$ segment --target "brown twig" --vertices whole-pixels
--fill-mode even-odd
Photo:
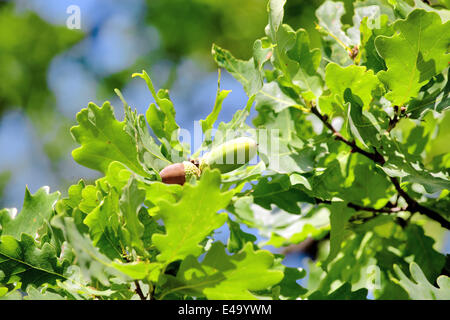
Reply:
[[[394,106],[394,117],[389,119],[389,122],[388,127],[385,131],[389,132],[395,127],[402,117],[407,117],[406,113],[406,109],[403,105],[400,109],[398,106]]]
[[[136,287],[135,291],[139,296],[141,300],[146,300],[147,298],[143,293],[139,283],[136,279],[134,282],[134,283]]]
[[[148,297],[144,295],[139,283],[138,280],[134,280],[135,288],[136,286],[135,292],[137,293],[141,300],[146,300],[147,298]],[[128,258],[128,256],[124,254],[122,258],[128,263],[132,261]]]
[[[358,211],[366,211],[376,213],[396,213],[402,211],[406,211],[406,208],[396,207],[392,207],[391,205],[387,204],[387,205],[383,207],[378,209],[370,207],[362,206],[350,202],[346,204],[348,205],[347,206],[354,209]],[[324,200],[317,198],[315,198],[316,203],[332,204],[331,203],[333,202],[329,200]]]
[[[344,138],[328,121],[328,117],[321,114],[315,106],[311,106],[311,112],[317,116],[327,128],[333,132],[335,139],[340,141],[346,144],[352,148],[352,152],[356,152],[361,154],[372,160],[377,163],[384,165],[385,161],[381,154],[379,154],[376,150],[372,153],[366,151],[362,149],[356,145],[355,141],[350,141]]]
[[[419,212],[436,221],[443,227],[450,230],[450,222],[438,213],[431,209],[423,206],[411,197],[402,189],[398,180],[396,177],[389,177],[389,178],[399,195],[403,197],[408,206],[400,211],[408,211],[412,213]],[[311,108],[311,112],[317,116],[330,131],[332,131],[336,139],[344,143],[352,148],[352,152],[356,152],[363,155],[378,164],[382,166],[384,165],[386,161],[382,155],[375,148],[373,153],[364,150],[358,147],[354,141],[351,142],[344,138],[329,122],[327,116],[321,114],[314,104]],[[396,119],[394,126],[398,121]],[[403,108],[402,113],[405,112]],[[370,209],[365,211],[371,211]],[[391,213],[394,211],[388,211]]]
[[[358,211],[365,211],[377,213],[395,213],[403,211],[407,210],[406,209],[406,208],[386,206],[378,209],[369,207],[361,206],[352,203],[348,203],[347,206],[354,209]]]
[[[418,212],[425,215],[431,219],[441,224],[441,226],[449,230],[450,230],[450,222],[446,220],[443,216],[431,209],[422,205],[408,195],[401,187],[399,182],[397,178],[393,177],[389,177],[399,195],[403,197],[408,204],[407,209],[412,213]]]

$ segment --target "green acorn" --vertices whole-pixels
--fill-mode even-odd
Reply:
[[[200,162],[200,171],[203,171],[207,167],[214,169],[218,169],[222,173],[226,173],[234,170],[249,162],[257,153],[257,144],[253,139],[246,137],[240,137],[226,142],[214,148],[209,152],[204,155]]]
[[[160,173],[161,178],[163,183],[170,184],[176,184],[183,185],[186,181],[190,181],[193,177],[198,178],[200,175],[200,171],[198,167],[194,164],[188,161],[184,161],[181,163],[177,163],[169,165],[163,169]]]

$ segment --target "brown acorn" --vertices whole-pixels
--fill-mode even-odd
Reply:
[[[194,175],[197,179],[200,175],[200,171],[196,165],[188,161],[183,161],[185,162],[172,164],[164,168],[160,173],[161,178],[163,183],[170,184],[176,184],[183,185],[185,182],[190,180]]]

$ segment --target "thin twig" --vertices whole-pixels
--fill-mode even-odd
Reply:
[[[144,295],[139,283],[138,280],[134,280],[135,288],[136,286],[135,292],[137,293],[141,300],[146,300],[147,298],[148,297]],[[124,256],[122,257],[127,263],[131,262],[131,261],[124,253]]]
[[[450,222],[446,220],[443,216],[431,209],[422,205],[412,198],[402,189],[398,180],[396,177],[389,177],[399,195],[403,197],[408,204],[407,209],[412,213],[418,212],[425,215],[431,219],[436,221],[441,224],[441,226],[449,230],[450,230]]]
[[[441,224],[441,226],[449,230],[450,230],[450,222],[445,219],[445,218],[435,211],[420,204],[406,193],[401,187],[399,182],[397,178],[388,176],[399,195],[403,197],[407,203],[407,207],[400,211],[407,210],[412,213],[418,212],[425,215],[431,219],[436,221]],[[352,152],[356,152],[363,155],[378,164],[382,166],[384,165],[386,161],[382,155],[375,148],[373,153],[366,151],[358,147],[354,141],[351,142],[344,138],[329,122],[327,116],[320,113],[316,106],[312,105],[311,108],[311,112],[317,116],[329,130],[333,132],[333,134],[337,140],[341,141],[352,148]],[[397,120],[394,125],[399,121]]]
[[[347,206],[354,209],[358,211],[366,211],[376,213],[395,213],[403,211],[406,211],[406,208],[397,207],[393,207],[388,204],[387,205],[383,207],[378,209],[371,207],[361,206],[350,202],[346,204],[348,205]],[[315,198],[316,203],[332,204],[331,203],[333,202],[329,200],[324,200],[317,198]]]
[[[146,300],[147,298],[143,293],[139,283],[136,279],[134,282],[136,287],[135,291],[139,296],[141,300]]]
[[[346,139],[328,122],[328,118],[320,113],[316,107],[312,105],[311,112],[317,116],[323,123],[327,128],[333,132],[335,139],[340,141],[346,144],[352,148],[352,152],[356,152],[361,154],[372,160],[377,163],[384,165],[385,161],[381,154],[379,154],[376,150],[372,153],[366,151],[357,146],[355,141],[350,141]]]
[[[387,132],[391,132],[391,130],[395,128],[395,127],[402,117],[407,117],[406,113],[406,109],[403,105],[400,109],[398,106],[394,106],[394,117],[390,119],[389,120],[388,128],[386,130]]]

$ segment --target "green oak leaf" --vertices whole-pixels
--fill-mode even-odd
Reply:
[[[141,254],[145,254],[144,244],[142,240],[142,237],[144,233],[144,226],[140,221],[138,215],[139,210],[145,200],[146,192],[138,187],[138,183],[135,179],[131,178],[122,191],[122,194],[119,201],[119,206],[123,219],[123,233],[127,243],[139,253]]]
[[[380,147],[380,128],[374,116],[369,112],[363,109],[363,101],[348,88],[344,91],[344,99],[348,106],[347,112],[348,124],[348,130],[350,134],[361,142],[367,149],[369,145],[376,147]]]
[[[156,259],[167,264],[173,261],[184,258],[189,255],[199,256],[203,248],[198,244],[202,241],[214,230],[220,227],[226,222],[227,214],[223,213],[218,214],[217,211],[225,208],[230,201],[234,191],[220,192],[220,174],[218,170],[211,171],[207,170],[202,173],[202,177],[195,186],[188,184],[184,185],[180,200],[175,203],[166,201],[161,199],[157,203],[159,210],[159,216],[162,220],[166,229],[166,234],[154,234],[152,238],[153,243],[161,252]]]
[[[377,75],[389,90],[385,97],[395,105],[402,106],[418,95],[420,88],[428,82],[432,77],[441,72],[447,67],[450,55],[447,53],[450,42],[450,22],[442,23],[441,19],[437,13],[427,11],[420,9],[416,9],[409,14],[405,20],[399,20],[395,22],[394,27],[396,33],[392,37],[380,36],[376,38],[375,42],[376,48],[381,57],[386,61],[387,71],[380,71]]]
[[[327,0],[317,9],[315,13],[318,20],[318,29],[326,36],[324,40],[326,40],[325,45],[326,48],[331,51],[329,54],[331,60],[342,65],[348,65],[352,63],[352,60],[350,59],[348,54],[351,49],[352,45],[357,45],[357,43],[353,43],[351,38],[345,33],[341,19],[345,12],[344,3]]]
[[[450,153],[450,146],[447,142],[450,137],[450,110],[447,109],[442,116],[438,121],[438,123],[434,124],[433,121],[429,121],[429,118],[431,118],[431,113],[429,117],[423,119],[430,122],[430,128],[433,133],[432,139],[426,147],[426,156],[425,163],[429,163],[433,159],[441,155],[444,156],[448,156]],[[448,162],[446,166],[443,162],[442,167],[449,168],[450,164]]]
[[[375,75],[373,70],[368,70],[363,66],[357,66],[353,65],[346,67],[342,67],[334,63],[329,63],[326,68],[325,79],[326,84],[331,94],[319,97],[319,105],[322,110],[328,114],[333,111],[334,108],[329,105],[334,102],[341,106],[340,108],[343,109],[343,105],[345,101],[344,95],[346,90],[349,90],[362,101],[362,106],[366,109],[368,109],[375,96],[379,96],[381,93],[381,83]]]
[[[253,57],[255,64],[255,66],[260,72],[264,73],[263,67],[266,62],[270,60],[271,56],[272,56],[273,46],[270,42],[270,41],[267,37],[263,37],[263,38],[255,40],[254,44],[253,45]]]
[[[367,23],[371,26],[376,25],[380,20],[381,14],[381,10],[379,5],[365,5],[363,6],[355,7],[354,14],[352,21],[353,21],[353,26],[347,29],[347,33],[353,44],[359,45],[361,42],[361,35],[360,30],[361,24],[363,19],[366,19]]]
[[[80,179],[78,183],[70,186],[68,189],[68,195],[67,197],[60,200],[59,203],[61,204],[68,209],[73,209],[77,207],[79,205],[83,198],[82,197],[82,191],[86,186],[85,182],[81,179]]]
[[[173,135],[178,131],[179,127],[175,120],[175,110],[173,104],[169,99],[168,90],[160,89],[157,93],[150,78],[144,69],[141,73],[134,73],[131,77],[139,77],[145,80],[152,95],[156,102],[156,106],[153,102],[146,112],[146,117],[149,124],[156,136],[162,140],[167,140],[171,146],[176,146],[180,142]]]
[[[255,251],[251,243],[247,243],[241,251],[233,255],[227,255],[224,245],[219,242],[215,242],[210,249],[201,263],[199,263],[196,257],[189,256],[184,259],[177,274],[177,280],[181,282],[184,286],[172,289],[173,291],[180,290],[196,295],[204,296],[210,299],[215,300],[220,299],[227,300],[246,299],[244,300],[257,299],[250,291],[254,291],[267,289],[280,282],[284,276],[282,271],[273,269],[274,262],[274,258],[273,254],[265,250],[259,250]]]
[[[368,290],[364,288],[359,289],[353,292],[351,286],[348,282],[342,284],[339,288],[327,294],[320,291],[316,291],[308,295],[308,300],[366,300],[368,292]]]
[[[4,297],[8,292],[8,288],[4,287],[0,287],[0,298],[1,300],[3,296]]]
[[[372,207],[378,209],[384,207],[395,193],[389,180],[383,172],[378,168],[371,164],[356,163],[352,168],[350,175],[352,177],[347,177],[344,189],[341,194],[343,198],[355,204],[368,207]]]
[[[247,136],[251,136],[255,129],[251,129],[245,122],[250,113],[251,108],[255,100],[255,94],[248,99],[245,107],[235,112],[231,121],[227,122],[220,122],[214,135],[214,139],[209,141],[207,136],[202,146],[190,157],[193,159],[199,157],[201,152],[219,145],[227,141],[238,137]]]
[[[111,265],[112,260],[100,252],[99,248],[94,246],[89,236],[85,234],[81,234],[74,222],[73,218],[59,216],[55,216],[51,222],[52,226],[60,230],[63,234],[64,238],[67,242],[69,246],[66,250],[72,250],[76,258],[77,263],[77,267],[79,267],[83,281],[99,281],[103,286],[111,286],[110,277],[118,277],[127,280],[127,276],[120,272]]]
[[[9,290],[6,288],[5,287],[2,291],[3,295],[1,297],[0,295],[0,300],[23,300],[23,296],[19,288],[20,288],[20,282],[19,285],[16,285],[15,288],[8,292],[7,290]],[[6,293],[5,290],[5,288],[6,289]]]
[[[1,228],[0,235],[11,235],[17,239],[21,239],[21,234],[23,233],[35,236],[39,229],[43,224],[48,222],[53,214],[53,208],[61,193],[57,192],[50,194],[48,187],[42,187],[34,195],[26,188],[22,211],[14,217],[11,216],[12,211],[8,212],[7,210],[0,210],[0,224]]]
[[[101,108],[91,102],[86,109],[84,109],[77,114],[78,125],[71,128],[71,132],[74,138],[82,146],[72,151],[73,158],[80,164],[87,167],[101,172],[106,173],[109,165],[112,161],[119,161],[134,172],[143,176],[147,175],[138,161],[136,147],[134,141],[124,130],[125,126],[125,122],[119,122],[115,118],[113,109],[109,102],[105,102]]]
[[[244,196],[238,198],[234,203],[227,208],[237,219],[238,222],[246,224],[248,227],[256,229],[261,236],[269,239],[260,245],[271,245],[275,247],[281,247],[285,245],[296,244],[300,243],[310,236],[314,238],[319,239],[325,235],[329,229],[329,210],[323,207],[313,208],[301,215],[288,213],[277,208],[269,210],[260,207],[254,204],[252,196]]]
[[[180,143],[179,138],[179,127],[175,119],[176,112],[173,104],[169,96],[169,91],[166,89],[160,89],[157,93],[150,78],[144,69],[141,73],[134,73],[131,77],[139,77],[144,79],[156,103],[151,103],[145,114],[145,118],[141,115],[137,116],[136,114],[131,118],[136,118],[135,123],[136,130],[139,132],[138,140],[142,140],[138,144],[138,148],[143,146],[139,144],[144,144],[144,150],[141,149],[142,156],[144,157],[143,161],[147,162],[151,165],[155,166],[155,162],[161,167],[165,161],[161,154],[168,160],[175,162],[181,162],[186,160],[186,155],[190,153],[186,144]],[[152,138],[148,133],[146,129],[147,125],[145,119],[152,130],[161,143],[160,152],[158,152],[157,147]]]
[[[390,25],[388,16],[383,14],[379,18],[377,28],[371,25],[368,18],[363,18],[361,22],[360,30],[361,38],[361,44],[360,48],[361,56],[361,64],[372,70],[376,73],[382,70],[386,70],[385,60],[379,55],[375,47],[375,41],[376,37],[383,35],[388,37],[392,36],[394,33],[394,31],[391,23]]]
[[[242,222],[252,227],[256,221],[253,208],[252,209],[253,203],[253,196],[240,196],[226,209],[235,215],[239,222]]]
[[[250,234],[241,230],[240,224],[228,218],[227,222],[230,232],[227,244],[227,248],[229,252],[234,253],[240,251],[244,246],[248,242],[254,243],[257,239],[253,234]]]
[[[156,262],[138,261],[127,263],[120,263],[114,260],[111,264],[114,268],[125,274],[131,278],[137,280],[147,280],[155,282],[158,280],[159,275],[162,268],[162,264]]]
[[[250,113],[253,104],[255,100],[255,96],[251,96],[248,100],[245,107],[241,109],[236,111],[231,120],[227,123],[223,122],[220,123],[217,131],[222,133],[222,137],[219,139],[217,139],[218,134],[216,133],[213,143],[217,145],[222,143],[229,139],[225,134],[229,131],[237,131],[235,132],[245,131],[248,127],[245,122]]]
[[[282,23],[284,15],[284,6],[287,0],[269,0],[267,4],[268,20],[268,24],[266,27],[266,33],[272,40],[272,41],[276,39],[278,31]]]
[[[215,103],[212,111],[204,120],[200,120],[200,124],[202,128],[203,133],[205,133],[213,128],[213,126],[217,119],[219,114],[222,107],[222,104],[224,100],[228,95],[231,91],[232,90],[220,90],[220,87],[218,87]]]
[[[36,243],[32,236],[21,232],[20,241],[10,235],[4,235],[0,236],[0,273],[2,276],[0,279],[1,284],[13,283],[18,281],[22,283],[21,289],[25,289],[30,285],[37,287],[45,283],[56,284],[56,280],[65,279],[64,272],[67,266],[59,260],[55,249],[50,243],[44,243],[41,248],[38,248]]]
[[[105,188],[111,187],[114,188],[118,191],[122,190],[126,185],[133,174],[128,170],[126,166],[119,162],[115,161],[110,164],[106,173],[104,177],[99,179],[100,183],[104,182],[109,186]]]
[[[329,207],[331,212],[330,217],[330,223],[331,227],[330,232],[330,249],[329,254],[323,266],[326,270],[328,264],[337,256],[340,251],[342,242],[348,237],[350,231],[347,227],[347,223],[350,219],[355,213],[355,210],[348,207],[346,203],[342,202],[333,202],[331,206]]]
[[[278,285],[280,288],[280,299],[294,300],[307,293],[307,289],[306,289],[299,285],[297,281],[305,277],[307,272],[303,269],[299,268],[284,267],[284,276],[282,280]]]
[[[148,209],[157,209],[156,205],[157,199],[164,199],[168,201],[175,201],[179,198],[182,188],[180,185],[174,184],[167,184],[157,181],[147,181],[140,180],[138,176],[134,176],[134,177],[138,183],[138,188],[145,190],[145,199],[144,204],[150,208]],[[119,162],[112,162],[109,167],[105,177],[97,180],[97,182],[101,181],[100,184],[106,183],[106,184],[115,188],[117,192],[121,191],[128,183],[133,174],[124,165]]]
[[[268,169],[278,173],[294,173],[292,172],[303,173],[313,171],[314,164],[313,153],[310,147],[305,144],[296,134],[296,120],[298,119],[290,112],[297,109],[285,109],[279,112],[273,120],[268,121],[263,128],[267,129],[257,136],[258,148],[258,152],[260,157],[265,163]]]
[[[272,47],[266,37],[255,41],[253,45],[253,56],[248,60],[241,60],[236,58],[228,51],[215,44],[212,47],[212,55],[218,66],[224,68],[237,80],[242,84],[245,91],[251,99],[262,87],[263,83],[263,77],[264,73],[263,66],[272,56]]]
[[[98,206],[87,215],[83,222],[89,227],[89,233],[93,243],[96,247],[100,248],[100,251],[112,259],[117,258],[121,259],[124,253],[124,244],[120,234],[119,207],[119,197],[117,191],[112,189],[109,193],[101,202]]]
[[[159,224],[155,218],[151,216],[148,211],[145,207],[141,207],[138,214],[139,221],[141,222],[144,227],[144,231],[141,238],[148,253],[153,257],[157,254],[157,250],[153,246],[152,242],[152,238],[153,234],[158,233],[164,234],[165,228]]]
[[[163,168],[172,163],[161,153],[161,147],[157,145],[147,128],[147,123],[143,115],[138,115],[136,110],[134,113],[125,100],[120,91],[116,89],[116,92],[124,104],[126,127],[125,125],[125,130],[135,142],[139,161],[145,170],[151,175],[157,175],[159,178],[159,173]]]
[[[284,255],[280,254],[274,254],[275,257],[274,262],[272,269],[277,270],[283,272],[283,279],[276,285],[270,288],[263,290],[254,291],[252,292],[258,299],[263,300],[271,299],[276,300],[294,300],[301,299],[303,295],[307,293],[307,290],[298,283],[300,279],[305,278],[306,274],[305,270],[301,268],[286,267],[283,263]],[[258,249],[254,245],[254,250]]]
[[[406,294],[403,289],[390,280],[390,275],[393,273],[392,264],[400,264],[403,268],[406,264],[402,255],[404,244],[404,234],[391,216],[380,216],[372,219],[367,222],[357,226],[348,225],[355,233],[343,242],[338,255],[332,261],[328,263],[326,272],[317,266],[313,265],[311,271],[316,279],[314,285],[309,283],[310,291],[317,290],[327,294],[340,284],[349,283],[352,291],[365,288],[373,291],[374,296],[378,299],[400,299],[405,298]],[[394,251],[392,248],[398,248]]]
[[[443,9],[437,9],[429,5],[425,2],[420,0],[413,0],[409,1],[401,0],[390,0],[391,5],[393,5],[398,15],[404,18],[411,12],[417,8],[425,10],[429,12],[433,12],[438,13],[444,23],[450,20],[449,4],[448,0],[438,1],[442,4],[446,2],[447,4],[447,9],[441,8]]]
[[[259,110],[263,107],[267,106],[274,110],[277,113],[289,107],[302,108],[300,104],[283,92],[277,82],[264,83],[264,84],[261,90],[259,90],[255,97],[255,109]]]
[[[345,10],[343,2],[336,2],[327,0],[317,9],[316,14],[319,21],[319,25],[325,29],[327,33],[334,36],[337,41],[341,42],[345,46],[349,47],[353,44],[352,40],[343,30],[343,26],[341,20],[342,16],[345,14]]]
[[[49,291],[46,287],[40,288],[36,288],[32,286],[29,286],[26,292],[27,294],[24,298],[24,300],[64,300],[64,297],[56,293]]]
[[[133,292],[131,292],[128,284],[122,279],[128,277],[124,274],[122,278],[111,278],[110,286],[104,286],[95,279],[85,278],[82,269],[77,265],[70,265],[66,273],[68,279],[64,281],[57,281],[57,286],[52,287],[57,293],[63,296],[68,300],[96,300],[100,299],[123,300],[129,300],[133,296]],[[101,264],[96,267],[102,268]]]
[[[220,90],[220,68],[219,73],[218,86],[217,90],[216,97],[213,109],[209,115],[203,121],[203,119],[199,121],[203,132],[206,135],[202,144],[202,148],[212,144],[212,130],[215,123],[222,108],[223,101],[227,97],[231,90]]]
[[[391,137],[383,136],[382,142],[383,150],[383,155],[387,159],[385,164],[381,168],[388,176],[400,178],[402,182],[409,182],[415,184],[422,185],[423,190],[418,191],[425,194],[428,193],[430,194],[446,190],[450,190],[450,181],[448,173],[444,171],[434,172],[426,169],[418,157],[409,153],[406,147],[399,143],[395,137]]]
[[[424,300],[450,300],[450,278],[444,275],[439,276],[436,281],[438,287],[436,287],[430,283],[417,263],[411,261],[410,270],[412,280],[396,265],[394,265],[394,269],[399,279],[397,280],[399,285],[406,291],[411,299]]]
[[[293,83],[298,86],[301,90],[303,98],[307,101],[313,100],[319,97],[322,93],[323,81],[321,75],[316,71],[319,67],[321,59],[321,53],[318,48],[310,49],[310,43],[309,36],[306,30],[300,28],[296,33],[296,38],[295,43],[291,49],[286,53],[290,58],[298,63],[298,70],[292,79]]]
[[[56,203],[55,208],[57,215],[73,217],[75,223],[82,233],[83,232],[88,233],[89,231],[88,227],[83,222],[87,214],[96,208],[100,202],[102,197],[97,191],[95,187],[93,188],[88,188],[85,182],[81,178],[78,183],[69,187],[68,193],[67,197],[63,198]],[[86,191],[90,191],[88,196],[93,196],[94,199],[90,199],[94,202],[89,205],[86,205]],[[79,205],[83,203],[87,207],[82,210]]]
[[[288,96],[298,102],[293,103],[294,106],[300,103],[299,94],[307,103],[321,95],[323,84],[322,79],[317,72],[320,63],[321,55],[320,51],[316,48],[311,50],[308,33],[303,29],[299,28],[296,32],[288,24],[280,24],[281,20],[274,26],[269,19],[269,24],[266,30],[270,37],[274,47],[272,62],[275,68],[282,73],[278,76],[277,81],[281,87],[284,87],[292,91]],[[277,13],[269,11],[269,16]],[[269,94],[266,98],[272,96],[276,96],[276,94]],[[274,91],[277,87],[273,87],[270,91]],[[277,103],[275,98],[273,102]],[[265,91],[269,91],[267,87]]]
[[[274,228],[270,232],[270,239],[263,244],[266,245],[271,245],[277,248],[295,244],[299,244],[310,237],[314,239],[321,239],[330,231],[330,211],[325,207],[313,208],[306,214],[302,216],[298,216],[295,218],[291,215],[281,212],[272,213],[273,220],[277,222],[273,224]],[[285,221],[284,225],[280,222]]]
[[[425,235],[423,228],[417,225],[410,224],[405,230],[407,241],[404,255],[413,257],[413,261],[420,266],[424,275],[428,278],[430,282],[434,282],[436,278],[440,275],[445,263],[445,256],[433,248],[435,242],[433,238]]]
[[[230,52],[222,48],[215,44],[213,44],[212,49],[212,54],[215,60],[219,67],[225,68],[232,76],[242,84],[245,91],[249,97],[255,94],[262,88],[263,82],[262,74],[260,70],[256,67],[255,61],[253,57],[246,61],[235,58]]]
[[[351,158],[348,151],[338,151],[338,153],[330,156],[330,159],[325,158],[323,163],[317,163],[314,175],[308,177],[309,193],[312,196],[323,199],[330,199],[334,196],[339,197],[344,188],[344,183],[351,173],[350,168],[352,167],[349,165]]]
[[[450,108],[450,80],[449,82],[450,67],[447,71],[440,74],[431,79],[429,83],[421,89],[417,98],[413,98],[408,105],[407,112],[411,119],[420,119],[425,118],[429,110],[434,110],[437,112],[443,113]]]
[[[182,186],[175,184],[165,184],[161,182],[154,182],[147,184],[140,184],[139,187],[145,190],[145,205],[148,206],[151,211],[151,215],[155,215],[159,211],[159,207],[157,205],[158,201],[163,200],[170,202],[175,202],[179,200],[182,194]]]
[[[266,167],[263,161],[259,161],[256,165],[250,165],[241,167],[230,173],[222,174],[222,182],[227,185],[232,186],[234,183],[238,183],[237,188],[250,181],[255,180],[262,175],[266,168]]]
[[[100,203],[103,198],[103,195],[101,191],[97,186],[93,185],[87,185],[86,187],[82,189],[81,194],[82,198],[78,206],[78,208],[82,211],[87,214],[96,208]]]
[[[299,203],[304,202],[315,203],[314,199],[308,196],[305,192],[298,188],[291,186],[291,185],[288,175],[276,175],[274,176],[261,178],[255,186],[254,186],[252,194],[254,202],[264,208],[270,210],[273,203],[277,207],[288,212],[296,214],[301,214]]]

